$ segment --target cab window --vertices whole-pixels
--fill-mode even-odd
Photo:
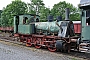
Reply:
[[[27,24],[28,23],[28,19],[29,18],[25,17],[23,19],[23,24]]]
[[[86,13],[86,25],[89,26],[90,26],[90,10],[87,10]]]
[[[90,26],[90,17],[86,19],[86,25],[89,26]]]

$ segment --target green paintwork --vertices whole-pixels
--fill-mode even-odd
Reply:
[[[34,30],[32,24],[28,25],[18,25],[18,33],[23,34],[30,34],[34,33]]]
[[[31,34],[30,25],[18,25],[18,33],[25,34]]]
[[[18,25],[18,33],[23,34],[30,34],[34,33],[34,29],[31,27],[33,27],[31,23],[30,25]]]
[[[20,15],[19,17],[19,21],[20,23],[18,24],[22,25],[23,23],[23,17],[27,17],[28,19],[28,20],[32,17],[34,16],[26,15]]]
[[[29,24],[32,23],[30,21],[30,18],[34,17],[34,21],[36,21],[37,17],[39,20],[39,16],[33,17],[36,15],[32,15],[26,14],[28,15],[18,15],[19,17],[18,21],[19,19],[19,24],[16,24],[16,16],[14,16],[14,33],[26,34],[30,34],[34,33],[34,26],[36,25],[32,24]],[[26,24],[28,23],[24,24],[23,23],[23,18],[26,17],[28,18],[28,20],[30,23]],[[17,29],[18,29],[18,30],[17,31]]]
[[[14,25],[14,33],[16,33],[16,25]]]
[[[60,29],[60,27],[59,27],[61,23],[61,21],[58,22],[59,26],[57,26],[56,22],[43,22],[35,23],[36,28],[38,29],[45,30],[51,32],[58,32]]]
[[[14,33],[16,33],[16,23],[15,25],[16,21],[15,23],[16,17],[15,15],[14,18]]]
[[[81,35],[81,40],[90,40],[90,25],[87,26],[86,23],[86,10],[83,10],[84,14],[82,17],[82,26],[81,30],[82,28]]]

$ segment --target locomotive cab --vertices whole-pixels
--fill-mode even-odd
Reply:
[[[86,42],[90,42],[90,33],[89,35],[90,27],[90,3],[89,5],[90,1],[90,0],[86,1],[88,0],[81,0],[79,6],[81,10],[81,20],[82,24],[80,25],[82,25],[81,32],[81,40]]]
[[[79,7],[81,10],[81,42],[79,46],[79,50],[82,52],[88,52],[88,51],[90,48],[90,32],[89,34],[90,28],[90,0],[81,0],[79,6]]]
[[[31,34],[35,33],[35,29],[33,28],[35,28],[35,24],[33,23],[38,22],[39,22],[39,16],[38,15],[30,14],[26,14],[22,15],[23,14],[19,15],[15,15],[14,18],[14,34]]]

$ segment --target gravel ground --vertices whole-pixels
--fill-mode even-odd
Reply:
[[[22,46],[17,44],[12,44],[14,43],[0,41],[0,60],[84,60],[86,59],[79,58],[72,56],[62,55],[64,54],[59,54],[52,52],[40,49],[37,49],[33,47],[29,48],[31,47]]]

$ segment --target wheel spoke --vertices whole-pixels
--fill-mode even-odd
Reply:
[[[41,41],[40,42],[41,38],[37,38],[35,42],[35,48],[40,49],[38,48],[42,48],[41,47],[40,43]]]
[[[56,50],[54,43],[50,43],[49,47],[48,45],[48,50],[52,52],[55,52]]]
[[[26,44],[26,46],[32,46],[31,42],[31,38],[29,39],[27,39]]]

